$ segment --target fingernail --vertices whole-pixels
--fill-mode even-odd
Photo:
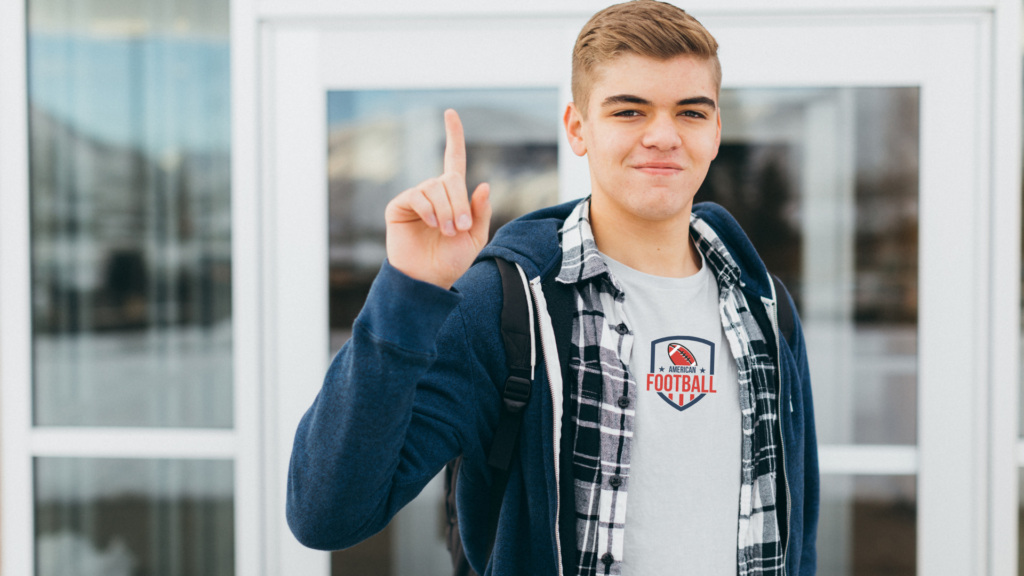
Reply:
[[[458,227],[463,230],[471,228],[471,219],[469,215],[464,214],[458,217]]]
[[[428,225],[432,227],[436,227],[437,225],[437,221],[436,217],[432,214],[431,214],[427,216],[426,221]]]
[[[455,235],[455,230],[452,221],[446,221],[444,225],[443,230],[446,235]]]

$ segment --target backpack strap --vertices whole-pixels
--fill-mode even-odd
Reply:
[[[787,342],[791,343],[795,329],[795,314],[790,301],[789,295],[787,290],[778,277],[773,274],[769,273],[774,285],[777,305],[779,330]]]
[[[500,258],[495,258],[502,280],[503,301],[500,330],[505,347],[507,365],[509,374],[502,389],[502,402],[498,424],[488,459],[488,464],[492,469],[494,479],[491,490],[490,516],[487,558],[491,557],[495,540],[500,512],[510,474],[511,465],[521,426],[524,409],[530,398],[536,357],[534,334],[533,304],[525,274],[518,266]]]
[[[505,347],[508,377],[501,389],[502,402],[498,424],[488,458],[488,464],[492,469],[493,480],[490,493],[487,558],[491,557],[496,537],[498,521],[508,482],[513,458],[522,421],[523,411],[531,395],[533,374],[536,363],[533,305],[526,276],[520,267],[501,258],[494,258],[501,276],[503,297],[500,330]],[[445,529],[448,548],[452,556],[454,576],[476,576],[465,557],[458,526],[458,513],[455,503],[459,469],[462,459],[461,455],[446,465],[445,485],[448,523]]]
[[[500,329],[506,352],[506,357],[509,374],[502,390],[502,403],[499,421],[489,456],[488,465],[498,470],[509,470],[514,447],[522,419],[522,411],[530,397],[532,380],[536,354],[533,338],[532,300],[528,293],[528,284],[518,267],[501,258],[496,258],[502,282],[503,300]]]

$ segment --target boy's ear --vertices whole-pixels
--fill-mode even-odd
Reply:
[[[571,148],[576,155],[581,157],[587,154],[587,148],[585,140],[583,136],[583,119],[574,102],[570,102],[567,106],[563,118],[566,134]]]

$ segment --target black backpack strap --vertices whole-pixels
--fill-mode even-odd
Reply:
[[[532,301],[525,277],[515,265],[501,258],[495,258],[502,280],[503,302],[500,328],[505,347],[507,365],[509,374],[502,389],[502,403],[498,424],[487,463],[492,469],[494,480],[491,488],[490,519],[487,558],[491,556],[495,540],[500,512],[510,474],[512,460],[522,421],[523,411],[530,398],[536,350],[534,341]]]
[[[506,490],[524,409],[531,395],[533,372],[536,361],[536,350],[534,339],[532,301],[527,280],[516,265],[500,258],[495,258],[502,282],[503,302],[500,330],[505,347],[508,377],[501,389],[502,402],[498,425],[488,458],[488,465],[492,468],[493,478],[489,508],[489,532],[487,558],[492,554],[501,507]],[[447,545],[452,557],[454,576],[476,576],[466,559],[458,530],[458,512],[455,505],[457,481],[462,457],[460,456],[446,465],[446,510],[449,522],[446,528]]]
[[[790,299],[787,290],[778,277],[773,274],[769,273],[775,288],[776,303],[778,314],[779,330],[788,343],[792,342],[793,336],[795,329],[795,313],[790,303]]]
[[[502,403],[499,421],[489,456],[488,465],[498,470],[509,470],[514,446],[522,419],[522,411],[530,397],[535,355],[532,328],[532,302],[527,292],[528,287],[516,266],[500,258],[496,258],[502,282],[503,294],[503,304],[501,316],[501,333],[505,348],[509,374],[502,390]]]

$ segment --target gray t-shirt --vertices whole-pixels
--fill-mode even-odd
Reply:
[[[690,574],[705,576],[735,576],[737,569],[738,517],[741,476],[741,423],[736,365],[721,325],[718,286],[705,262],[698,273],[686,278],[667,278],[642,273],[602,255],[625,294],[624,310],[635,339],[629,369],[638,389],[631,454],[622,571],[623,576]]]

